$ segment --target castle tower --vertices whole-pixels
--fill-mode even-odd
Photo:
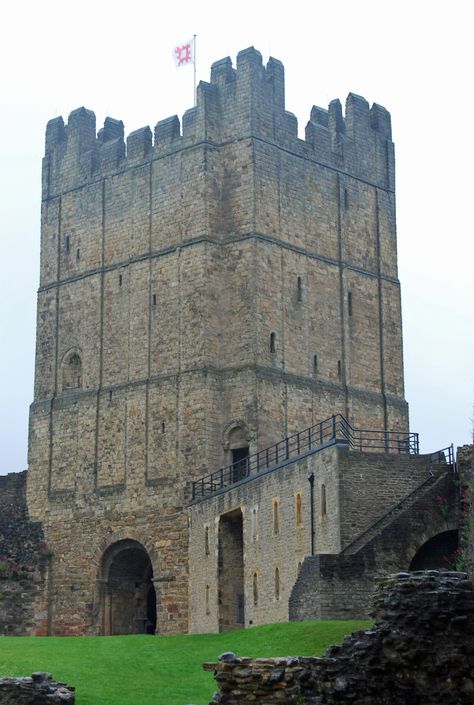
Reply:
[[[35,398],[31,408],[28,495],[30,516],[42,520],[52,556],[49,602],[50,633],[110,633],[130,630],[156,609],[160,632],[187,629],[187,504],[190,481],[337,412],[346,415],[355,427],[407,431],[407,406],[404,400],[400,302],[395,231],[394,157],[389,113],[350,93],[343,116],[340,101],[332,101],[328,110],[313,107],[304,140],[298,139],[296,118],[285,110],[283,65],[272,58],[264,68],[260,53],[251,48],[238,54],[236,69],[228,58],[212,65],[210,83],[199,83],[196,107],[186,112],[181,123],[175,116],[129,134],[125,145],[123,122],[108,118],[97,134],[94,114],[84,108],[48,122],[43,170],[41,273],[38,302]]]

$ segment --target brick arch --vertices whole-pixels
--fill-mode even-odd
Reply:
[[[154,583],[154,578],[158,575],[159,565],[159,556],[148,535],[144,531],[131,528],[122,528],[114,531],[110,530],[100,541],[91,557],[91,577],[95,584],[95,625],[98,633],[103,635],[136,633],[141,632],[154,633],[157,625],[157,610],[162,608],[159,590]]]
[[[409,570],[431,570],[436,569],[443,570],[454,570],[454,568],[450,563],[454,560],[459,544],[459,533],[457,529],[446,529],[436,534],[421,544],[411,560],[409,566]]]
[[[91,565],[96,578],[98,578],[102,567],[102,560],[106,551],[116,543],[126,540],[132,540],[141,544],[147,552],[152,565],[154,576],[159,575],[159,557],[158,553],[151,542],[149,535],[142,530],[137,530],[133,528],[124,528],[118,530],[112,531],[102,538],[91,558]]]
[[[459,522],[452,519],[439,518],[433,513],[430,517],[429,523],[425,530],[421,532],[415,533],[413,538],[416,538],[416,542],[411,543],[406,552],[407,567],[409,566],[420,549],[437,536],[447,532],[459,530]]]
[[[241,430],[244,437],[250,446],[251,442],[253,439],[253,435],[250,428],[244,420],[240,419],[238,420],[234,420],[225,425],[222,435],[223,443],[224,450],[229,450],[230,446],[230,440],[232,435],[234,431]]]

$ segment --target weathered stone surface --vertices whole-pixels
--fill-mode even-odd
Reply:
[[[232,462],[235,452],[253,452],[335,413],[342,413],[357,427],[405,432],[409,416],[404,396],[400,300],[396,248],[394,157],[389,112],[353,94],[348,95],[344,117],[340,101],[332,101],[327,110],[313,106],[303,141],[299,139],[295,117],[284,108],[284,66],[273,58],[264,67],[260,53],[251,48],[239,53],[235,69],[228,58],[213,64],[210,83],[199,84],[196,107],[186,112],[181,124],[176,116],[157,122],[153,136],[149,127],[133,132],[125,145],[123,123],[110,117],[97,133],[94,113],[82,107],[47,124],[44,165],[35,394],[30,414],[28,517],[41,522],[48,551],[42,600],[30,599],[32,619],[12,613],[4,623],[36,625],[36,633],[71,634],[208,631],[286,619],[293,585],[312,577],[308,472],[316,474],[314,551],[328,556],[318,564],[318,615],[363,614],[374,570],[408,568],[409,550],[416,551],[415,530],[403,534],[403,553],[392,550],[388,531],[359,546],[357,555],[338,556],[390,506],[412,491],[427,463],[385,455],[379,460],[366,461],[364,454],[327,453],[317,468],[309,458],[188,514],[191,481]],[[410,525],[427,538],[437,529],[432,506],[418,523],[413,517],[421,504],[411,506]],[[305,591],[297,616],[308,616],[313,593]],[[21,604],[9,586],[5,604]]]
[[[28,505],[31,518],[41,520],[52,555],[48,629],[54,634],[107,633],[116,630],[138,631],[148,621],[162,633],[188,629],[188,533],[186,511],[190,481],[231,462],[237,435],[252,452],[334,413],[342,412],[359,427],[407,430],[408,420],[403,384],[400,289],[397,277],[393,147],[388,111],[350,93],[344,119],[339,102],[312,111],[304,140],[299,140],[295,117],[284,108],[284,66],[273,58],[263,67],[261,53],[251,48],[239,53],[235,69],[228,58],[213,65],[210,83],[200,82],[196,106],[180,121],[176,116],[157,122],[153,140],[149,127],[131,134],[126,152],[122,122],[108,117],[97,134],[95,114],[83,107],[48,123],[43,171],[42,231],[35,392],[30,418]],[[130,605],[117,624],[110,621],[117,577],[126,561],[114,552],[120,541],[135,541],[134,566],[140,562],[140,544],[149,557],[144,581],[130,579],[120,601]],[[216,590],[203,601],[205,611],[215,612]],[[236,614],[221,617],[228,627],[243,622]],[[234,593],[230,600],[241,612],[242,594]],[[152,620],[147,612],[156,597],[158,607]]]
[[[74,688],[66,686],[66,684],[53,680],[51,673],[41,672],[34,672],[31,677],[13,678],[0,678],[0,702],[4,705],[74,705],[75,701],[75,697]]]
[[[44,592],[48,571],[49,557],[41,524],[37,522],[31,522],[28,518],[25,493],[26,483],[26,472],[0,476],[0,635],[22,635],[39,633],[46,623]]]
[[[255,660],[246,665],[247,676],[242,678],[238,665],[227,664],[225,685],[209,704],[238,705],[255,700],[270,705],[280,703],[308,705],[332,705],[338,703],[356,703],[360,705],[467,705],[473,703],[474,691],[474,584],[465,573],[434,571],[394,574],[381,580],[375,594],[373,614],[376,626],[368,630],[353,633],[340,645],[331,646],[323,658],[294,657]],[[219,685],[222,663],[215,663],[216,679]]]

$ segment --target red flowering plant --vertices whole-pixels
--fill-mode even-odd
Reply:
[[[441,513],[445,519],[446,518],[447,518],[450,510],[448,502],[446,497],[441,495],[437,495],[435,498],[435,501],[439,508]]]

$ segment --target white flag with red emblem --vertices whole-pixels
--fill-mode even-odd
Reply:
[[[194,64],[194,38],[176,46],[173,50],[173,56],[175,61],[176,67],[184,66],[190,64]]]

